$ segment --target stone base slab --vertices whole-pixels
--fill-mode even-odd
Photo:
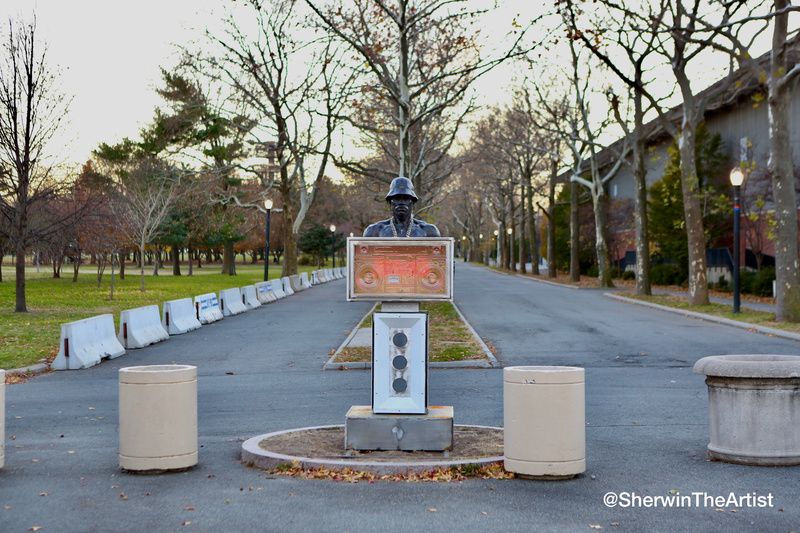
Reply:
[[[504,466],[505,470],[516,473],[522,477],[533,479],[553,480],[574,478],[586,470],[586,459],[573,461],[548,462],[544,462],[517,460],[505,457],[504,462]]]
[[[454,411],[452,406],[432,406],[428,408],[428,413],[419,415],[389,414],[374,414],[369,406],[352,406],[346,415],[345,436],[345,450],[352,450],[444,451],[453,449],[453,421]]]

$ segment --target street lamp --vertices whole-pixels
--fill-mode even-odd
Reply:
[[[336,269],[335,264],[335,236],[336,226],[332,224],[331,224],[329,228],[329,229],[332,234],[332,259],[333,263],[332,268]]]
[[[268,274],[270,250],[270,220],[271,210],[273,206],[273,201],[269,198],[264,201],[264,206],[266,211],[265,226],[265,253],[264,276],[264,281],[268,281]]]
[[[734,231],[733,258],[733,313],[740,313],[740,192],[745,176],[743,172],[739,167],[735,167],[730,174],[730,181],[734,189],[734,202],[733,227]]]
[[[462,249],[463,259],[465,263],[467,261],[466,242],[466,236],[462,235]]]
[[[496,255],[496,264],[495,266],[499,267],[500,265],[500,247],[499,234],[499,230],[495,229],[493,232],[494,237],[495,241]]]
[[[508,256],[509,254],[509,266],[512,271],[516,271],[516,264],[514,252],[514,247],[513,230],[513,226],[508,228],[507,229],[507,234],[509,237]]]

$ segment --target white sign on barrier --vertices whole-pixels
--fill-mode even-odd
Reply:
[[[136,348],[140,348],[169,339],[169,334],[162,325],[160,320],[158,306],[154,305],[150,305],[128,310],[123,310],[120,315],[120,322],[119,326],[118,339],[126,349]]]
[[[277,300],[277,296],[272,292],[269,282],[259,282],[255,284],[256,294],[259,302],[263,305],[273,302]]]
[[[220,308],[218,299],[216,293],[209,293],[194,297],[196,318],[203,324],[207,324],[218,321],[223,319],[223,315]]]
[[[162,324],[170,335],[183,334],[201,327],[201,323],[196,317],[196,312],[191,298],[186,298],[182,299],[174,300],[164,302],[162,312]]]
[[[279,299],[285,298],[287,296],[284,292],[282,283],[283,282],[279,279],[269,281],[271,290],[276,296]]]
[[[248,310],[242,302],[240,290],[237,288],[230,288],[219,292],[220,307],[224,316],[238,315]]]
[[[51,366],[54,370],[70,370],[86,368],[99,364],[102,359],[119,357],[124,354],[125,350],[116,337],[113,317],[110,313],[101,315],[61,325],[61,335],[59,343],[59,351]]]

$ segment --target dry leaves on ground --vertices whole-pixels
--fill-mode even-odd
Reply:
[[[466,465],[461,467],[447,468],[440,468],[425,472],[411,472],[399,474],[388,474],[382,475],[350,468],[340,469],[331,469],[323,467],[315,468],[305,468],[297,461],[281,465],[271,471],[272,474],[296,477],[304,479],[323,479],[350,483],[384,481],[424,482],[447,482],[462,481],[469,478],[492,479],[510,479],[514,477],[514,473],[506,472],[500,463],[496,463],[484,466],[476,465]]]

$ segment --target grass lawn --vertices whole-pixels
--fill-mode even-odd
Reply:
[[[740,313],[734,315],[730,305],[711,303],[707,305],[690,305],[684,298],[668,295],[660,295],[646,296],[624,293],[623,296],[684,310],[702,313],[724,318],[788,331],[800,334],[800,324],[780,322],[776,322],[774,313],[754,310],[742,307]]]
[[[429,315],[428,327],[429,331],[429,362],[439,362],[485,359],[483,351],[459,316],[451,302],[426,302],[421,304],[421,311],[426,311]],[[345,347],[334,362],[371,362],[372,357],[371,348],[367,347]],[[358,327],[363,328],[372,328],[372,316],[370,312]]]
[[[63,279],[48,278],[48,267],[44,267],[38,276],[33,272],[31,277],[26,276],[28,313],[14,313],[15,291],[13,270],[4,267],[3,281],[0,285],[0,368],[9,369],[30,365],[57,355],[61,324],[104,313],[113,313],[117,327],[120,310],[155,304],[159,305],[167,300],[189,297],[254,283],[263,280],[263,265],[237,265],[237,276],[220,275],[221,266],[209,263],[190,277],[186,275],[186,266],[182,265],[183,276],[171,276],[171,265],[162,271],[165,275],[156,276],[146,275],[145,292],[139,291],[139,274],[131,268],[126,268],[126,280],[116,279],[115,299],[109,300],[110,274],[108,269],[99,287],[93,266],[85,265],[77,282],[73,284],[71,268],[62,272]],[[280,265],[270,264],[270,279],[280,278]],[[315,270],[314,266],[300,266],[300,272]]]

